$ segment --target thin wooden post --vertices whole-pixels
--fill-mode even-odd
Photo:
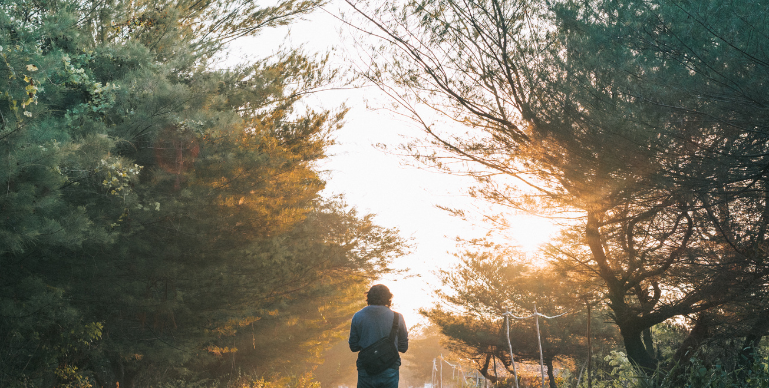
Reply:
[[[509,310],[505,316],[506,330],[506,337],[507,339],[513,372],[515,385],[515,388],[519,388],[516,368],[510,337],[510,319],[509,315],[510,311]]]
[[[587,309],[587,345],[588,349],[587,372],[587,378],[588,388],[592,388],[591,370],[592,370],[592,357],[591,334],[591,307],[590,303],[586,299]]]
[[[534,303],[534,311],[536,327],[540,356],[541,377],[542,379],[542,388],[545,388],[545,377],[544,366],[543,355],[542,344],[539,325],[538,320],[539,315],[537,310],[536,303]]]
[[[444,388],[443,385],[443,374],[442,372],[443,362],[440,362],[443,360],[439,361],[440,367],[440,388]]]
[[[431,376],[431,387],[435,388],[434,387],[436,386],[436,375],[437,371],[436,358],[434,358],[433,361],[433,366]]]

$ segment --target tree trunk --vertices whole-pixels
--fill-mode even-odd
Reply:
[[[766,334],[769,327],[769,309],[763,309],[757,316],[753,325],[745,337],[740,353],[738,364],[740,368],[740,377],[745,379],[749,376],[749,372],[753,367],[756,361],[756,354],[760,341]]]
[[[620,331],[622,335],[628,358],[630,362],[637,366],[647,373],[651,373],[655,371],[657,367],[657,361],[647,350],[642,339],[642,330],[627,328],[620,324]]]
[[[651,328],[645,328],[642,333],[644,345],[646,349],[648,354],[652,357],[655,355],[652,336],[651,333]]]
[[[694,354],[700,347],[705,339],[709,338],[709,323],[704,313],[700,313],[692,329],[687,337],[683,342],[676,352],[672,361],[674,365],[671,366],[685,369],[689,365]]]
[[[553,357],[549,357],[544,360],[544,362],[547,368],[547,373],[549,380],[549,387],[552,388],[557,388],[556,382],[555,380],[553,364]]]
[[[489,365],[492,357],[490,353],[487,353],[486,356],[485,361],[483,366],[479,371],[487,380],[491,381],[492,384],[496,384],[498,379],[494,376],[490,375],[488,371]]]

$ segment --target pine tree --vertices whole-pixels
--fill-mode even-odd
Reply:
[[[587,273],[601,283],[630,360],[650,372],[656,369],[658,362],[644,343],[645,331],[673,317],[707,315],[697,333],[715,333],[706,326],[725,309],[744,312],[745,328],[762,314],[752,306],[735,307],[747,299],[762,300],[769,275],[764,266],[766,231],[766,103],[763,89],[767,78],[766,35],[765,4],[748,0],[733,2],[642,1],[556,2],[489,0],[469,3],[427,1],[365,9],[362,3],[347,1],[387,43],[370,51],[376,56],[364,75],[383,88],[425,129],[426,142],[408,147],[417,159],[444,171],[472,175],[479,183],[470,193],[498,205],[547,216],[559,213],[579,216],[576,229],[570,229],[553,260],[570,263],[570,273]],[[731,334],[751,342],[768,332],[759,324]],[[423,109],[433,110],[450,125],[438,125]]]
[[[242,347],[227,341],[241,341],[256,330],[278,330],[274,322],[290,322],[310,310],[301,341],[290,343],[308,349],[296,359],[310,359],[340,331],[340,319],[360,302],[353,295],[370,278],[389,270],[389,262],[406,249],[396,231],[375,226],[370,216],[361,216],[338,200],[324,200],[319,195],[324,183],[315,167],[331,143],[330,133],[341,125],[346,108],[329,111],[297,110],[300,97],[331,81],[334,73],[321,58],[311,58],[295,50],[228,70],[215,70],[212,61],[227,41],[284,23],[315,8],[319,2],[288,1],[262,9],[250,2],[46,2],[23,1],[0,5],[0,53],[3,57],[0,146],[4,194],[0,199],[0,289],[2,369],[0,385],[69,386],[154,386],[173,379],[215,379],[233,371],[218,366],[239,347],[247,370],[257,367]],[[281,364],[277,359],[258,361]]]

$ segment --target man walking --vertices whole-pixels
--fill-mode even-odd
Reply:
[[[368,306],[355,313],[352,319],[349,340],[350,351],[359,352],[382,338],[389,336],[395,319],[395,314],[398,314],[397,325],[397,331],[394,339],[397,350],[401,353],[405,353],[408,348],[408,332],[402,315],[394,312],[390,308],[393,296],[386,286],[378,284],[371,287],[367,294],[367,302]],[[358,374],[358,388],[397,388],[399,379],[399,367],[401,363],[399,356],[392,366],[377,374],[371,376],[363,367],[359,353],[356,363]]]

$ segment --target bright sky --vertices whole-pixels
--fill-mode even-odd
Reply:
[[[413,240],[413,253],[397,260],[394,267],[412,269],[406,278],[387,278],[380,281],[391,289],[394,295],[394,309],[404,314],[407,324],[411,326],[424,320],[418,313],[418,308],[430,306],[434,289],[441,286],[432,272],[450,267],[454,260],[451,252],[456,251],[455,238],[469,239],[483,236],[486,231],[473,227],[466,222],[449,215],[435,205],[465,208],[472,207],[470,199],[462,193],[471,183],[468,179],[406,166],[403,162],[412,162],[403,157],[383,152],[373,145],[382,144],[393,150],[404,141],[403,137],[417,137],[422,134],[415,125],[384,110],[373,111],[364,107],[364,100],[377,102],[378,91],[374,86],[363,89],[328,91],[309,96],[305,102],[308,106],[332,108],[344,103],[351,107],[342,129],[336,133],[337,144],[330,149],[331,158],[321,167],[327,171],[326,195],[343,194],[349,205],[356,207],[361,214],[374,213],[376,222],[382,226],[399,228],[402,236]],[[239,59],[261,57],[273,51],[282,44],[287,47],[304,46],[307,52],[326,52],[334,46],[339,53],[353,48],[340,47],[340,22],[328,13],[336,13],[343,5],[332,4],[325,9],[329,12],[319,11],[286,29],[266,31],[254,39],[244,39],[236,42],[226,63],[238,63]],[[553,230],[549,221],[521,215],[513,220],[512,229],[504,234],[512,237],[509,243],[518,245],[524,250],[530,252],[549,237]]]

